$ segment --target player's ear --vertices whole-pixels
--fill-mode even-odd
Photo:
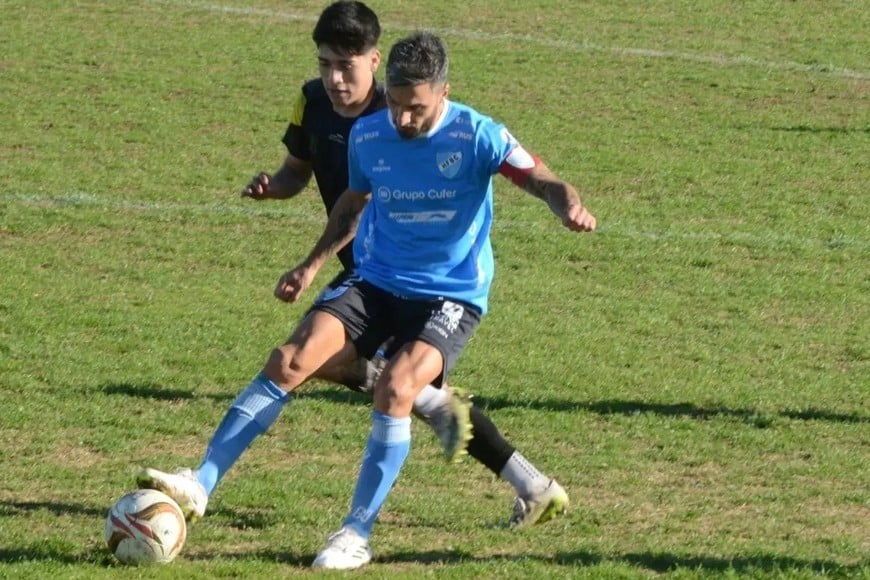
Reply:
[[[381,54],[379,50],[373,49],[371,56],[371,69],[373,73],[377,71],[381,60]]]
[[[442,90],[442,98],[446,98],[449,94],[450,86],[450,84],[445,82],[445,83]]]

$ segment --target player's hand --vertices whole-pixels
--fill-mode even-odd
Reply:
[[[574,204],[567,208],[562,220],[564,226],[573,231],[580,232],[591,232],[595,230],[597,223],[596,218],[581,205]]]
[[[262,172],[253,177],[249,184],[241,191],[241,197],[249,197],[256,200],[266,199],[269,192],[272,177],[269,174]]]
[[[275,298],[287,302],[296,302],[302,294],[311,284],[317,272],[309,267],[303,265],[290,270],[281,276],[274,291]]]

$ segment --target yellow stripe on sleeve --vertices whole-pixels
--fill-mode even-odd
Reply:
[[[294,125],[301,126],[306,103],[306,98],[304,92],[300,90],[297,99],[294,104],[290,118],[289,123]]]

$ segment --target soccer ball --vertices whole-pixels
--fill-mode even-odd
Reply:
[[[166,494],[156,490],[141,489],[129,493],[120,498],[109,511],[105,525],[105,538],[108,548],[121,563],[134,565],[154,563],[169,563],[181,551],[186,538],[186,525],[184,516],[178,504]]]

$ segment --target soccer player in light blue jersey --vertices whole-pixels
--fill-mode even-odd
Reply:
[[[326,261],[353,238],[356,273],[341,285],[321,294],[284,349],[283,368],[290,382],[301,383],[322,365],[359,356],[368,357],[389,337],[394,337],[384,370],[375,383],[371,429],[348,516],[314,561],[315,568],[352,569],[368,563],[372,556],[368,540],[378,514],[410,451],[410,416],[414,398],[427,384],[441,385],[486,311],[493,270],[490,230],[493,215],[492,176],[499,173],[544,202],[570,231],[593,232],[597,222],[582,204],[576,189],[556,176],[539,159],[525,150],[502,125],[466,106],[449,100],[448,57],[442,40],[431,33],[421,32],[396,42],[389,53],[386,76],[387,109],[356,121],[348,145],[349,188],[336,202],[324,232],[307,259],[281,277],[274,293],[281,300],[296,301]]]
[[[386,108],[385,89],[374,78],[382,57],[377,47],[381,27],[375,12],[358,0],[339,0],[323,10],[312,32],[321,76],[306,82],[296,94],[292,115],[283,140],[288,152],[282,166],[272,175],[258,173],[241,193],[250,199],[291,199],[301,193],[313,176],[328,216],[348,184],[348,146],[350,130],[355,120]],[[468,404],[443,385],[424,387],[415,401],[413,412],[434,430],[448,458],[455,458],[465,447],[469,426],[472,430],[467,453],[509,484],[516,492],[508,525],[517,529],[544,522],[566,512],[570,499],[559,483],[542,472],[502,436],[497,427],[480,408]],[[138,486],[161,490],[177,502],[191,522],[204,516],[211,496],[245,451],[284,414],[292,398],[284,380],[282,345],[275,349],[262,369],[232,402],[209,440],[198,466],[168,473],[148,466],[137,475]],[[348,364],[320,367],[313,377],[342,384],[352,389],[370,394],[384,359],[378,356],[374,360],[358,359]],[[337,287],[352,274],[354,263],[352,247],[347,245],[336,255],[344,268],[326,287]]]

